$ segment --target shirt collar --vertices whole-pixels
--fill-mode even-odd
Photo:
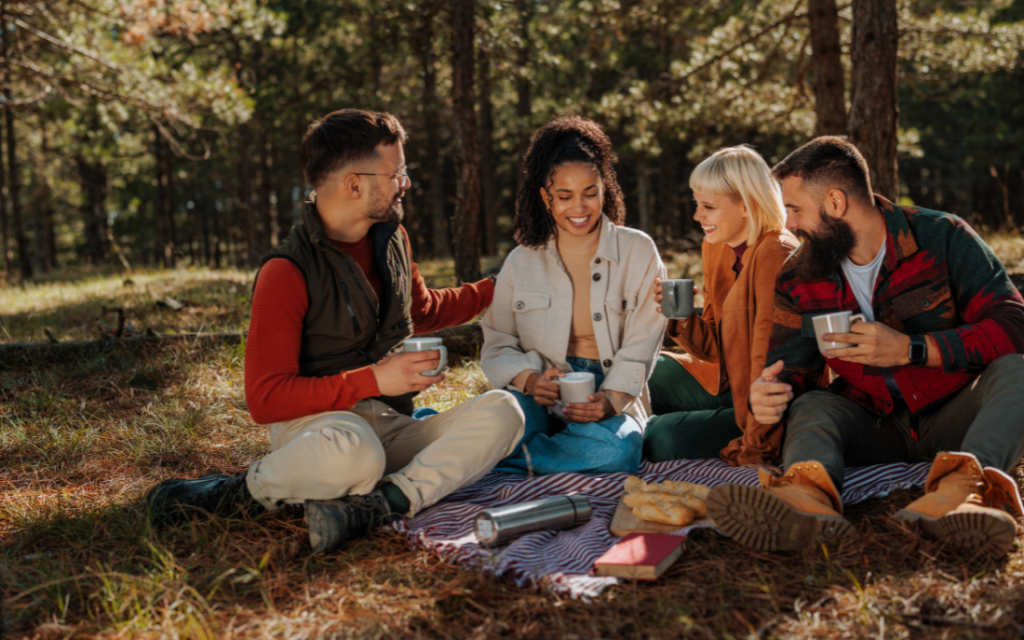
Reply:
[[[885,265],[889,271],[894,270],[898,263],[917,252],[919,247],[910,223],[910,217],[914,210],[896,205],[882,196],[874,194],[875,202],[885,217],[887,231]]]
[[[600,222],[601,226],[599,243],[595,254],[595,258],[602,258],[618,264],[619,258],[616,225],[607,216],[602,213]],[[546,250],[549,255],[556,260],[560,260],[557,245],[557,239],[554,233],[546,245]]]

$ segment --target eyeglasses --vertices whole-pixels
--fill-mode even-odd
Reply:
[[[369,173],[355,173],[352,175],[379,176],[387,176],[393,178],[397,178],[400,184],[401,184],[407,181],[411,181],[407,171],[400,173],[389,174]]]

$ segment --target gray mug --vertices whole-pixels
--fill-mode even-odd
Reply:
[[[411,352],[432,351],[436,350],[440,352],[440,360],[439,365],[436,369],[423,371],[420,375],[431,377],[439,375],[446,368],[448,353],[447,349],[443,344],[443,339],[435,337],[412,337],[405,340],[403,344],[403,348],[405,352]]]
[[[686,319],[692,315],[694,308],[694,281],[690,279],[670,279],[661,281],[663,298],[661,302],[662,314],[669,319]]]

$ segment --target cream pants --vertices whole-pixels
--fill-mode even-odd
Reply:
[[[251,465],[246,478],[250,493],[265,507],[272,510],[283,504],[303,503],[306,499],[323,500],[370,493],[385,476],[398,486],[412,503],[408,518],[454,491],[471,484],[491,470],[498,461],[512,453],[524,432],[524,416],[514,397],[506,391],[490,391],[443,413],[419,420],[403,415],[378,400],[361,400],[352,410],[326,412],[270,425],[271,453]]]

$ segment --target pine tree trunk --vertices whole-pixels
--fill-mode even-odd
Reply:
[[[427,140],[423,163],[429,183],[428,199],[429,205],[431,240],[431,255],[438,258],[450,255],[450,250],[444,181],[444,170],[445,160],[442,148],[440,119],[437,96],[435,55],[433,50],[434,32],[434,23],[437,11],[435,4],[423,4],[425,10],[415,34],[415,46],[423,74],[423,109]]]
[[[533,0],[516,0],[516,8],[519,14],[519,43],[516,56],[516,67],[517,71],[516,86],[517,99],[516,108],[517,121],[520,129],[518,137],[515,165],[517,192],[521,191],[525,183],[525,175],[522,164],[531,141],[532,131],[529,122],[532,111],[531,81],[525,71],[530,62],[529,35],[529,26],[533,16]]]
[[[80,155],[76,160],[83,194],[81,210],[84,224],[84,233],[86,244],[86,256],[90,264],[97,265],[107,263],[106,240],[106,216],[105,205],[108,188],[107,170],[100,161],[89,161]]]
[[[455,126],[455,140],[457,176],[456,191],[456,208],[453,220],[453,248],[456,278],[461,282],[471,282],[480,279],[480,254],[479,231],[480,207],[480,188],[474,91],[474,0],[453,0],[451,9],[452,29],[453,78],[452,97]]]
[[[662,204],[661,229],[661,235],[670,238],[680,237],[682,228],[681,213],[679,203],[679,172],[678,151],[674,143],[664,145],[661,162],[662,166],[661,197]]]
[[[815,110],[817,118],[816,135],[847,135],[847,117],[845,104],[844,73],[841,58],[841,48],[838,24],[838,15],[835,0],[808,0],[808,15],[810,26],[812,53],[811,63],[815,98]]]
[[[498,236],[497,219],[497,180],[494,153],[494,132],[493,111],[491,96],[490,52],[480,49],[478,56],[480,63],[480,77],[479,100],[480,122],[479,145],[481,193],[482,197],[481,220],[482,224],[483,250],[485,255],[497,255]]]
[[[292,189],[287,187],[288,181],[284,179],[285,188],[277,191],[276,214],[277,238],[278,244],[284,241],[288,235],[293,224],[294,203],[292,199]],[[281,161],[281,148],[274,147],[276,153],[275,167],[285,167],[289,163]]]
[[[173,184],[171,152],[158,126],[154,125],[157,191],[155,204],[156,224],[156,244],[155,258],[158,265],[164,268],[171,268],[175,267],[176,255],[174,220]]]
[[[872,188],[874,192],[892,200],[898,197],[897,155],[898,111],[896,91],[897,85],[897,51],[898,41],[896,0],[853,0],[853,25],[851,107],[849,122],[850,139],[864,155],[870,168]]]
[[[651,181],[649,163],[648,159],[645,157],[637,160],[635,165],[637,174],[639,223],[638,224],[639,229],[647,234],[651,233],[652,212],[651,211]]]
[[[2,125],[0,128],[0,244],[0,252],[2,252],[2,263],[5,276],[10,276],[13,271],[13,257],[10,251],[10,233],[7,210],[7,201],[5,189],[6,183],[6,174],[3,150],[3,144],[4,138]]]
[[[272,180],[273,172],[272,149],[265,127],[260,136],[260,154],[259,177],[260,184],[259,195],[259,248],[260,258],[270,250],[273,236],[273,222],[272,199],[273,189]]]
[[[11,203],[11,218],[22,278],[27,279],[31,278],[33,273],[30,249],[25,229],[20,200],[20,176],[16,148],[14,112],[10,107],[12,98],[11,89],[11,79],[9,58],[10,42],[16,32],[8,22],[7,10],[9,3],[3,3],[4,17],[2,23],[4,27],[3,42],[3,57],[5,64],[4,112],[6,123],[8,167],[7,175],[8,181],[8,193]]]
[[[238,128],[238,197],[239,215],[245,226],[245,239],[247,247],[248,267],[257,267],[261,256],[259,245],[257,225],[257,215],[252,203],[251,165],[249,146],[249,125],[242,123]]]

